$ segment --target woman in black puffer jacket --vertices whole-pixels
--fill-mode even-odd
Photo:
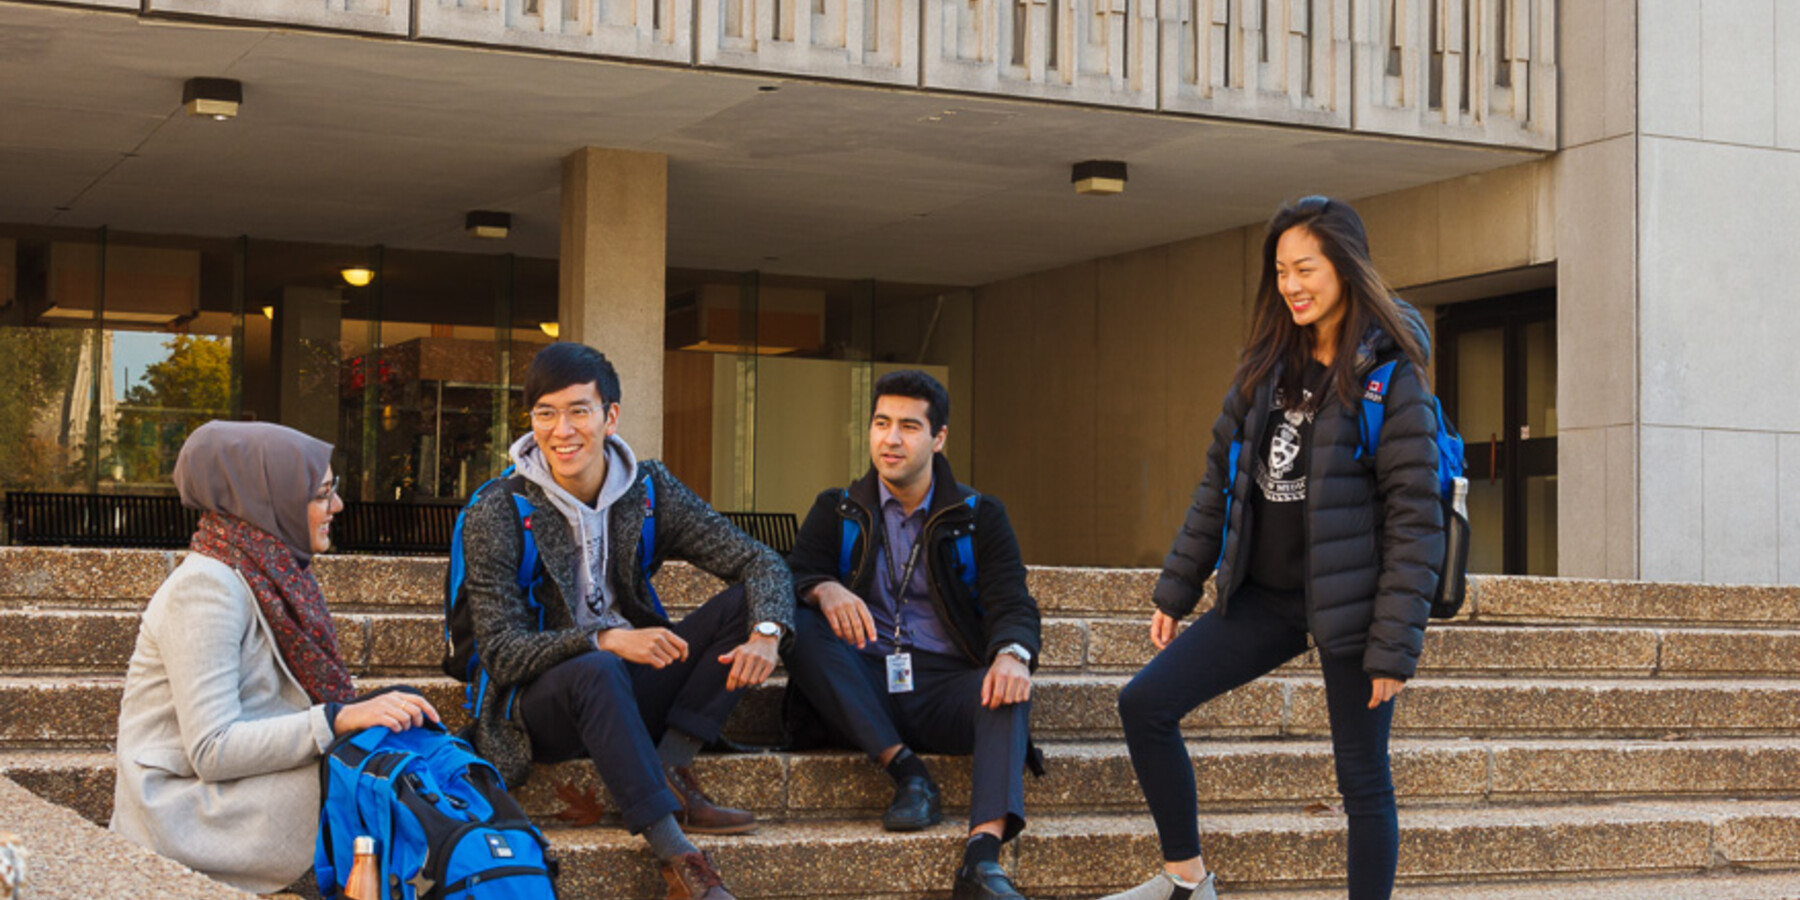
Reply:
[[[1150,636],[1161,651],[1123,690],[1118,704],[1135,770],[1158,828],[1166,869],[1147,883],[1108,900],[1214,900],[1213,885],[1200,854],[1193,769],[1179,730],[1179,719],[1201,703],[1263,675],[1316,644],[1321,658],[1339,789],[1349,821],[1347,868],[1350,900],[1387,900],[1392,890],[1398,855],[1398,825],[1387,749],[1395,697],[1414,673],[1444,551],[1434,405],[1419,371],[1426,365],[1429,340],[1416,310],[1394,297],[1371,265],[1364,225],[1350,205],[1323,197],[1309,197],[1279,211],[1269,224],[1250,339],[1216,424],[1203,478],[1156,586]],[[1373,460],[1361,453],[1360,416],[1369,371],[1388,359],[1399,359],[1386,394],[1386,415]],[[1178,621],[1192,610],[1215,569],[1218,603],[1177,637]]]

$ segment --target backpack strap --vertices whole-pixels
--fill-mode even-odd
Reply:
[[[972,599],[978,598],[976,560],[973,545],[974,533],[973,522],[971,527],[963,531],[953,542],[958,576]],[[971,491],[962,501],[973,515],[981,498],[978,492]]]
[[[1389,360],[1376,366],[1369,374],[1362,399],[1360,423],[1361,438],[1356,458],[1373,458],[1378,448],[1380,435],[1385,415],[1385,397],[1391,382],[1398,360]]]
[[[854,547],[861,534],[861,524],[852,517],[840,514],[840,545],[838,559],[838,576],[840,580],[848,578],[851,569]],[[841,491],[840,508],[847,499],[848,489]]]
[[[668,618],[654,586],[651,582],[651,577],[654,567],[654,556],[656,544],[656,493],[654,481],[651,474],[646,471],[641,481],[645,490],[644,514],[639,538],[638,557],[642,574],[653,608],[660,617]]]

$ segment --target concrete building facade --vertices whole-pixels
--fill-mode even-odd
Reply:
[[[1438,330],[1438,380],[1471,445],[1484,571],[1750,583],[1800,582],[1800,402],[1785,390],[1785,350],[1800,341],[1800,312],[1780,300],[1800,199],[1800,11],[1783,0],[953,0],[306,0],[150,0],[146,2],[0,3],[0,270],[8,329],[44,328],[57,271],[30,248],[112,235],[237,242],[193,251],[250,288],[199,287],[193,310],[159,321],[169,333],[208,328],[238,349],[233,413],[303,421],[298,402],[258,404],[258,365],[287,369],[302,327],[279,328],[302,277],[257,277],[263,241],[358,249],[385,265],[375,289],[330,288],[330,330],[345,333],[336,437],[360,451],[370,496],[453,498],[505,442],[507,392],[538,327],[603,347],[626,372],[628,437],[726,506],[779,509],[854,470],[859,397],[878,366],[941,366],[956,398],[952,451],[963,476],[1008,501],[1031,563],[1154,565],[1187,504],[1255,293],[1262,222],[1280,203],[1313,192],[1353,199],[1368,221],[1378,264],[1401,293],[1427,309]],[[407,267],[452,269],[477,252],[502,259],[494,310],[454,323],[408,312]],[[395,400],[368,373],[411,342],[485,340],[484,376],[411,376],[437,386],[436,400]],[[245,102],[237,121],[214,123],[180,113],[181,82],[198,75],[241,79]],[[1069,166],[1091,158],[1129,164],[1123,195],[1081,198],[1069,190]],[[515,224],[504,246],[474,248],[458,228],[465,210],[505,209]],[[110,274],[82,325],[120,328]],[[445,414],[486,404],[452,459]],[[811,428],[831,447],[791,454],[776,433]],[[795,420],[794,404],[840,394],[817,422]],[[437,424],[399,442],[408,409]],[[418,305],[454,305],[451,288],[433,284]]]

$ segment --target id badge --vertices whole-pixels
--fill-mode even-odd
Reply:
[[[887,669],[887,686],[889,693],[908,693],[914,689],[913,669],[910,653],[904,652],[896,652],[886,657]]]

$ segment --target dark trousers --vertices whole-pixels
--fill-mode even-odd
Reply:
[[[749,630],[742,586],[735,586],[717,595],[672,627],[688,644],[688,658],[659,669],[627,662],[613,653],[596,650],[576,656],[553,667],[521,691],[517,710],[530,738],[535,761],[552,762],[588,756],[620,809],[625,827],[634,834],[680,808],[666,781],[655,744],[670,727],[705,742],[717,738],[740,693],[724,689],[730,668],[717,659],[745,641]]]
[[[1164,858],[1171,862],[1200,856],[1194,771],[1179,729],[1180,719],[1201,703],[1251,681],[1306,651],[1307,631],[1302,601],[1279,598],[1246,586],[1231,600],[1232,615],[1224,617],[1215,609],[1204,614],[1139,672],[1120,694],[1119,709],[1133,766],[1158,830]],[[1350,900],[1387,900],[1393,890],[1400,837],[1387,748],[1394,703],[1366,708],[1373,688],[1357,657],[1322,660],[1337,782],[1348,819],[1347,868]]]
[[[964,658],[911,650],[915,686],[912,692],[892,694],[886,690],[886,657],[860,652],[836,636],[818,610],[803,605],[796,609],[794,644],[783,660],[791,679],[823,717],[875,761],[886,748],[902,743],[917,752],[973,756],[970,825],[1005,818],[1004,839],[1013,838],[1024,826],[1023,777],[1029,740],[1029,702],[988,709],[979,702],[987,668]]]

